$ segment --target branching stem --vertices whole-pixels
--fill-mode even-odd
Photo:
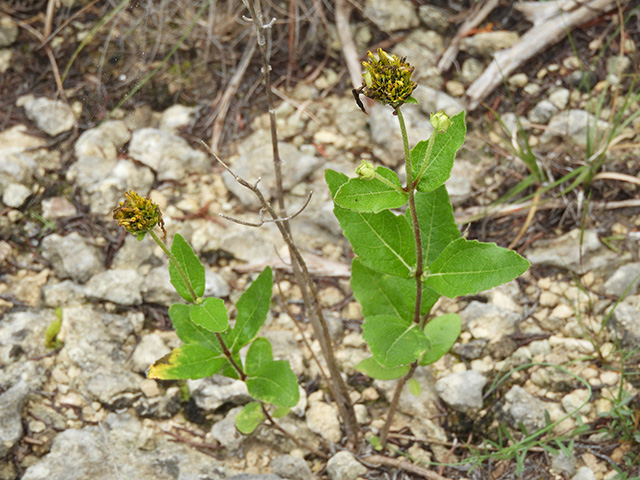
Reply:
[[[315,283],[311,276],[300,252],[293,240],[289,222],[282,219],[287,217],[284,202],[284,193],[281,169],[281,160],[279,154],[275,110],[271,84],[270,73],[271,69],[268,58],[264,30],[269,27],[264,22],[260,0],[243,0],[249,10],[251,18],[254,23],[262,61],[262,72],[266,93],[270,124],[276,187],[276,197],[279,213],[274,210],[256,186],[252,186],[246,182],[239,182],[254,192],[258,197],[263,207],[273,219],[288,247],[295,279],[301,290],[306,313],[308,312],[315,335],[318,339],[330,374],[329,388],[343,418],[345,429],[349,441],[353,446],[358,442],[359,428],[346,386],[336,361],[327,323],[321,308]]]
[[[224,340],[219,332],[215,332],[216,337],[222,348],[224,354],[234,369],[238,374],[243,382],[246,381],[247,375],[237,363],[233,357],[232,353],[229,350]]]

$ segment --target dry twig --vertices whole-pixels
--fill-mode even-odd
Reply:
[[[387,466],[400,469],[430,480],[449,480],[448,478],[438,474],[439,473],[434,472],[400,459],[388,457],[380,455],[372,455],[363,459],[368,463],[375,464],[382,466]]]
[[[499,3],[499,0],[489,0],[481,6],[478,4],[474,10],[460,28],[458,32],[450,42],[448,47],[441,57],[438,63],[438,67],[442,73],[443,72],[447,71],[456,58],[460,45],[461,40],[473,29],[477,27],[496,7]]]
[[[615,0],[592,0],[578,3],[574,0],[560,0],[553,3],[556,11],[549,11],[549,6],[541,2],[539,8],[544,8],[544,20],[537,23],[514,45],[510,48],[496,53],[492,62],[478,79],[467,89],[468,110],[473,110],[507,77],[520,66],[531,58],[563,38],[574,28],[606,12],[615,5]],[[570,11],[564,11],[569,5],[573,9]]]

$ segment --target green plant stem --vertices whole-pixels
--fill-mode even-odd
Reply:
[[[409,208],[412,220],[416,250],[416,268],[415,272],[416,288],[416,297],[414,315],[414,322],[420,324],[420,317],[422,298],[423,251],[422,250],[422,240],[419,226],[415,201],[415,186],[412,177],[412,170],[409,145],[405,122],[400,108],[396,110],[403,139],[403,144],[407,177],[407,184],[409,199]],[[428,160],[431,149],[429,148],[423,164],[426,165]],[[433,140],[436,134],[434,129],[434,133],[429,142],[429,147],[433,144]]]
[[[439,132],[440,131],[435,128],[428,142],[427,151],[425,155],[425,158],[420,171],[411,185],[414,189],[416,187],[422,177],[428,166],[428,161],[430,157],[435,139]]]
[[[407,177],[407,186],[409,187],[412,183],[412,174],[410,152],[406,127],[403,115],[399,106],[395,113],[396,113],[400,126],[402,136],[403,144],[404,155]]]
[[[407,176],[407,186],[409,198],[409,208],[412,220],[416,250],[416,268],[415,272],[416,290],[416,300],[414,310],[414,317],[413,321],[417,324],[421,324],[422,285],[423,263],[422,240],[419,226],[415,201],[415,185],[412,178],[412,169],[408,139],[405,122],[400,108],[396,110],[402,135]],[[380,435],[380,444],[385,447],[390,427],[397,408],[402,390],[407,381],[412,377],[418,365],[417,361],[412,363],[409,372],[398,381],[388,412],[386,420]],[[433,143],[434,134],[431,139],[429,145]],[[428,154],[425,159],[425,166],[428,159]]]
[[[157,236],[153,230],[149,230],[148,233],[153,239],[160,247],[174,265],[176,268],[181,278],[187,287],[192,298],[192,302],[195,304],[198,298],[188,277],[176,258],[173,254],[167,247],[163,241]]]

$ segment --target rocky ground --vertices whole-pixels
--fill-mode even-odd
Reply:
[[[108,120],[86,122],[87,111],[97,109],[69,90],[69,102],[57,100],[52,76],[48,93],[15,91],[0,125],[0,479],[196,479],[415,478],[422,474],[408,465],[422,466],[449,478],[561,478],[609,480],[640,477],[639,389],[640,285],[638,184],[640,137],[638,90],[639,9],[626,8],[574,32],[575,53],[568,41],[523,66],[482,106],[468,116],[469,136],[447,185],[465,236],[512,246],[532,262],[532,269],[516,281],[483,294],[438,303],[437,312],[459,312],[464,329],[452,352],[430,367],[417,370],[420,395],[403,392],[391,436],[393,456],[408,456],[406,465],[377,466],[366,459],[374,452],[365,442],[355,454],[340,450],[342,434],[338,415],[301,336],[310,337],[297,290],[282,260],[283,244],[273,226],[252,228],[219,219],[218,212],[246,220],[257,219],[257,202],[199,146],[192,131],[202,120],[201,108],[187,102],[154,111],[146,104],[117,109]],[[297,209],[313,189],[311,203],[293,222],[295,238],[305,251],[331,325],[341,369],[345,372],[365,437],[379,432],[395,382],[369,380],[352,367],[368,355],[360,330],[362,316],[348,284],[351,253],[336,221],[322,174],[327,167],[350,174],[363,157],[396,169],[402,144],[390,111],[372,106],[367,117],[355,106],[338,54],[336,63],[321,69],[315,79],[290,86],[276,110],[290,211]],[[180,343],[167,317],[167,307],[180,299],[171,286],[164,255],[148,238],[141,242],[117,229],[110,215],[129,189],[151,197],[163,211],[169,238],[179,231],[207,264],[207,295],[223,298],[230,306],[265,264],[277,266],[279,284],[266,330],[277,358],[288,359],[301,384],[301,402],[281,421],[284,428],[313,447],[326,449],[328,461],[303,449],[265,425],[248,437],[236,432],[233,418],[250,398],[243,383],[218,376],[184,383],[146,379],[148,365]],[[455,8],[398,0],[391,2],[364,1],[363,19],[353,22],[355,38],[364,51],[372,46],[372,33],[391,32],[391,50],[416,64],[418,106],[404,108],[412,143],[429,136],[429,113],[442,109],[450,115],[465,109],[465,89],[477,79],[496,51],[512,44],[524,31],[510,5],[503,5],[492,18],[503,26],[464,37],[456,71],[442,74],[435,65],[456,31]],[[227,142],[225,159],[239,175],[273,192],[267,115],[253,110],[241,139]],[[0,72],[4,72],[4,97],[11,79],[24,73],[16,62],[26,47],[25,18],[15,12],[0,19]],[[585,164],[600,145],[596,140],[614,130],[615,138],[590,188],[568,182],[537,192],[544,201],[535,211],[525,197]],[[527,176],[527,147],[547,174],[547,184],[525,186],[520,195],[488,208]],[[619,13],[629,20],[623,33],[613,28]],[[523,442],[523,427],[529,434],[547,428],[540,436]],[[593,60],[597,67],[588,75],[580,66]]]

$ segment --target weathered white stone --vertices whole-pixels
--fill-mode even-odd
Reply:
[[[76,121],[70,106],[64,102],[59,100],[52,100],[45,98],[36,98],[30,95],[18,99],[18,105],[23,107],[28,118],[34,122],[38,128],[53,137],[70,130],[74,127]]]

